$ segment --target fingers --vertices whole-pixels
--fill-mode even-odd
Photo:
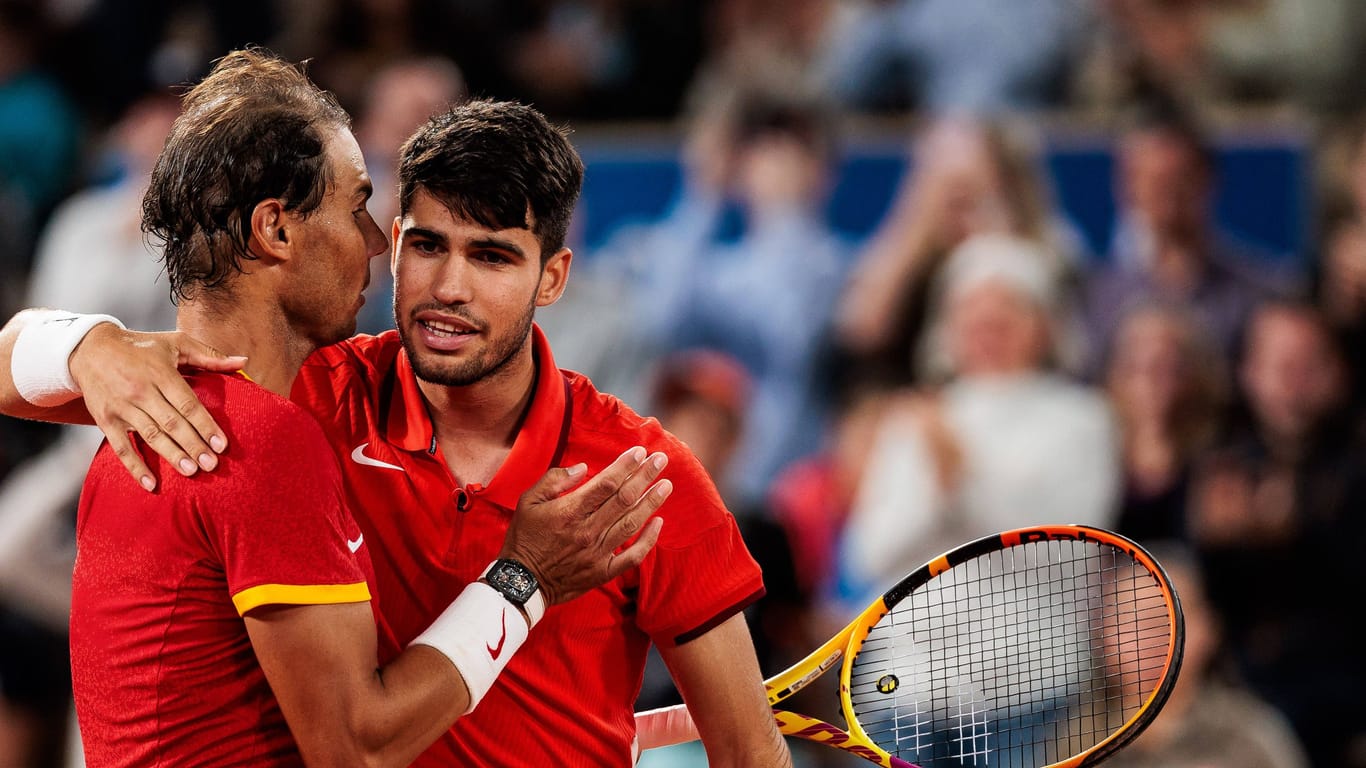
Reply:
[[[649,519],[641,533],[631,545],[609,559],[607,571],[607,580],[614,579],[629,570],[640,566],[645,557],[657,542],[663,525],[663,517],[654,517]],[[667,480],[660,483],[669,486],[662,494],[665,499],[672,488]],[[659,495],[656,490],[649,495],[653,497]]]
[[[114,452],[131,476],[148,492],[155,490],[155,479],[139,454],[135,449],[126,431],[118,430],[113,433],[105,433]]]
[[[636,498],[633,493],[628,496],[627,485],[597,513],[602,517],[605,528],[602,541],[605,547],[613,549],[630,539],[660,507],[674,489],[670,480],[660,481]],[[615,516],[609,513],[614,509],[621,510]],[[633,485],[636,479],[634,475],[628,486]],[[642,476],[646,474],[642,471],[636,474]],[[616,507],[617,503],[625,506]]]
[[[528,500],[535,503],[543,503],[556,498],[572,489],[581,482],[587,468],[585,464],[581,463],[565,468],[553,468],[540,478],[534,486],[525,493]]]
[[[217,455],[228,448],[226,434],[198,399],[177,366],[191,366],[232,371],[240,369],[246,358],[226,356],[180,332],[144,333],[96,328],[77,348],[70,361],[71,374],[81,387],[86,407],[128,469],[145,488],[153,479],[126,433],[133,430],[173,468],[185,476],[217,467]]]
[[[133,424],[144,441],[182,474],[189,476],[199,469],[212,470],[217,466],[216,454],[227,447],[223,432],[200,402],[186,381],[176,374],[157,379],[152,391],[137,406],[141,409],[143,418]]]
[[[573,495],[584,516],[588,516],[614,496],[647,458],[647,451],[642,446],[634,446],[623,453],[605,469],[583,484]],[[628,507],[635,499],[623,505]]]
[[[238,355],[224,355],[215,348],[182,334],[178,344],[178,366],[188,367],[211,371],[231,373],[242,369],[246,365],[247,357]]]

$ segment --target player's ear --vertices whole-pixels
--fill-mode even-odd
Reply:
[[[391,246],[391,257],[390,261],[391,275],[396,275],[397,260],[400,244],[401,225],[402,217],[396,215],[392,223],[390,240]]]
[[[564,291],[568,278],[573,255],[569,248],[561,248],[546,261],[542,268],[540,284],[536,298],[537,307],[551,305],[560,298]]]
[[[291,220],[282,202],[275,198],[267,198],[256,205],[252,211],[250,223],[250,249],[261,259],[286,260],[289,256],[290,234],[288,230]]]

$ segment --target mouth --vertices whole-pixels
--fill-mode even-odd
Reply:
[[[477,334],[476,330],[464,324],[432,319],[419,319],[417,323],[434,336],[441,338],[451,338]]]
[[[453,351],[480,333],[477,327],[464,319],[430,312],[417,314],[414,318],[416,329],[428,347],[445,351]]]

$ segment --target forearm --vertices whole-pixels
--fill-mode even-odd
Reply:
[[[407,766],[454,724],[469,707],[469,692],[459,670],[440,652],[427,646],[413,645],[382,669],[373,669],[355,682],[361,692],[347,714],[347,727],[339,739],[320,740],[325,753],[305,755],[308,766]],[[313,715],[305,713],[299,720],[305,720]],[[315,716],[326,717],[328,713],[318,712]]]
[[[527,620],[501,595],[482,583],[471,584],[408,648],[382,668],[376,669],[377,644],[373,613],[368,603],[266,607],[247,613],[246,620],[251,642],[306,764],[314,768],[338,766],[407,766],[462,715],[472,710],[529,634]]]

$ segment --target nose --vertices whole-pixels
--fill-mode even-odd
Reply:
[[[367,211],[366,217],[368,222],[365,232],[367,259],[372,259],[377,256],[388,253],[389,249],[389,240],[373,218]]]
[[[467,274],[469,267],[465,259],[454,256],[445,259],[439,268],[435,270],[432,276],[431,295],[437,301],[447,306],[468,303],[472,297],[471,284]]]

